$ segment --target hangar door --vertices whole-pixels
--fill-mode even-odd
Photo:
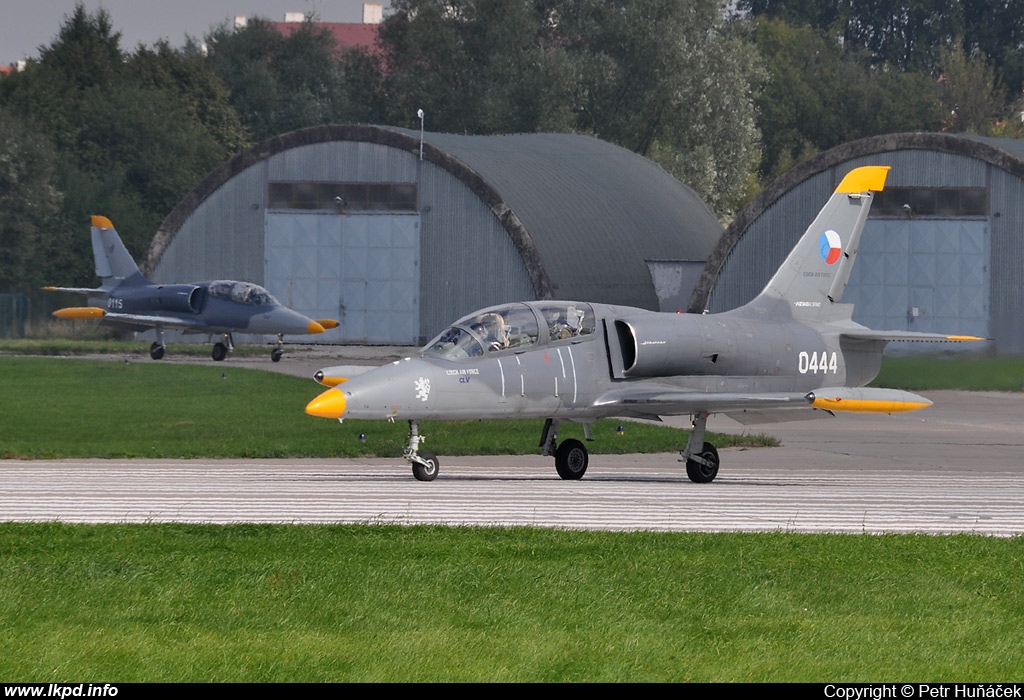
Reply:
[[[966,334],[989,337],[989,228],[987,220],[951,220],[933,219],[907,220],[869,219],[863,232],[858,257],[842,301],[856,304],[852,319],[873,329]]]
[[[265,287],[284,304],[313,318],[336,318],[340,327],[321,336],[325,342],[344,342],[413,345],[419,343],[419,217],[414,215],[373,214],[369,215],[269,211],[266,216],[265,239]]]

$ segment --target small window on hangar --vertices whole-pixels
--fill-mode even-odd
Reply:
[[[987,188],[979,187],[945,188],[937,187],[889,187],[880,192],[876,193],[869,218],[918,218],[923,217],[946,218],[983,218],[988,216],[989,205]]]
[[[269,182],[268,187],[268,208],[278,210],[337,211],[366,213],[379,212],[415,212],[417,203],[417,183],[364,183],[296,182]]]

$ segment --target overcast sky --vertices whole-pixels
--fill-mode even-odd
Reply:
[[[121,48],[131,51],[140,43],[149,46],[165,38],[174,48],[183,46],[187,36],[202,38],[212,27],[233,19],[236,15],[259,16],[275,21],[282,21],[286,12],[315,12],[321,20],[336,22],[361,22],[363,0],[0,0],[0,65],[6,65],[27,57],[39,57],[39,47],[49,45],[78,3],[82,3],[91,14],[101,8],[110,14],[114,30],[121,32]],[[374,0],[388,8],[389,0]]]

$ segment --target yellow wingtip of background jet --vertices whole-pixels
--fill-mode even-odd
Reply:
[[[105,315],[104,309],[96,307],[68,307],[54,311],[52,315],[58,318],[69,319],[92,319],[99,318]]]

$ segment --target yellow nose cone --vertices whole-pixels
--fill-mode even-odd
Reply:
[[[346,402],[344,393],[340,390],[332,388],[322,393],[307,405],[305,409],[305,413],[318,417],[331,418],[336,419],[341,418],[346,409]]]
[[[310,334],[317,334],[322,333],[326,330],[321,324],[316,321],[310,321],[307,327],[307,332]]]

